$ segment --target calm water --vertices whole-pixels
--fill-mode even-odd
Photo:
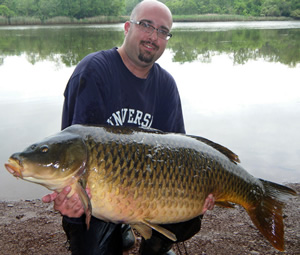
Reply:
[[[181,94],[187,133],[203,136],[226,146],[238,154],[245,169],[255,176],[277,182],[300,182],[300,22],[229,22],[225,23],[174,23],[173,37],[169,42],[168,48],[159,63],[173,75],[177,82]],[[15,27],[0,27],[0,138],[1,142],[0,153],[0,200],[7,200],[39,198],[48,192],[45,188],[16,179],[7,173],[3,165],[12,153],[22,150],[30,144],[39,140],[60,130],[61,113],[64,88],[77,63],[88,53],[121,45],[123,38],[123,24],[116,25],[92,26]]]

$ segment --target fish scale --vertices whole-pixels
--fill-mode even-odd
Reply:
[[[150,206],[154,208],[157,208],[156,202],[153,202],[153,200],[163,196],[167,200],[157,206],[163,208],[167,206],[170,210],[172,206],[171,200],[177,197],[177,192],[175,193],[175,182],[179,180],[179,176],[179,172],[175,172],[171,169],[163,166],[171,166],[170,158],[176,158],[176,151],[174,156],[168,150],[164,153],[157,148],[155,153],[150,153],[149,148],[134,144],[127,144],[122,147],[121,144],[114,143],[107,145],[111,148],[109,153],[106,145],[105,150],[108,154],[104,160],[104,161],[108,162],[106,166],[106,172],[110,172],[114,170],[109,170],[111,165],[115,165],[115,162],[111,162],[114,157],[115,161],[119,161],[119,157],[117,155],[122,154],[127,156],[128,162],[128,172],[135,172],[140,174],[135,176],[135,180],[129,179],[131,183],[137,182],[136,187],[139,188],[142,184],[142,189],[138,189],[138,193],[142,195],[144,198],[148,197],[150,204],[143,205],[147,208]],[[181,196],[180,199],[187,199],[183,203],[187,209],[194,208],[194,203],[190,199],[194,198],[194,191],[198,187],[195,178],[192,178],[190,174],[188,172],[180,174],[181,179],[183,179],[182,184],[179,188],[182,187],[183,191],[180,192]],[[200,163],[195,160],[196,158],[195,153],[192,153],[190,157],[185,157],[182,164],[188,165],[184,168],[188,171]],[[113,186],[121,185],[121,189],[127,188],[126,184],[122,186],[120,180],[116,181],[116,177],[123,178],[127,178],[126,172],[127,168],[122,170],[122,173],[116,172],[114,176],[111,180],[113,182]],[[155,185],[161,179],[163,180],[162,187],[163,187],[162,192],[155,192],[157,189]],[[181,150],[184,156],[192,151],[186,148],[187,152],[182,149]],[[148,171],[143,167],[137,165],[141,164],[144,166],[148,165],[148,169],[152,169],[152,172]],[[192,216],[189,210],[186,210],[191,218]],[[148,217],[153,217],[148,211]],[[142,158],[140,157],[146,154],[146,158]],[[142,171],[137,171],[137,169],[142,169]],[[208,192],[202,197],[204,197],[209,193]],[[195,216],[198,213],[200,212],[195,212]],[[151,157],[147,157],[147,155],[151,155]],[[95,157],[101,161],[102,159]],[[164,167],[164,171],[160,170]],[[157,177],[155,173],[159,173]],[[137,198],[136,194],[133,198]],[[118,146],[119,150],[115,149]],[[190,161],[190,164],[185,163]],[[179,190],[177,185],[176,190]],[[198,208],[199,211],[203,208]],[[133,162],[137,162],[134,165]],[[143,183],[142,180],[146,180]],[[144,164],[140,162],[145,162]]]
[[[73,188],[70,196],[77,191],[85,209],[87,227],[91,215],[106,221],[129,224],[142,234],[147,240],[151,235],[151,229],[154,229],[176,242],[176,235],[158,224],[163,224],[183,222],[198,216],[202,213],[206,197],[210,194],[214,196],[216,203],[223,206],[232,207],[232,202],[243,206],[255,225],[274,247],[280,250],[284,250],[284,230],[282,212],[284,204],[284,199],[296,194],[293,190],[287,187],[253,177],[240,166],[238,156],[226,148],[205,138],[178,134],[163,133],[157,130],[149,130],[126,127],[92,126],[74,125],[55,135],[38,142],[21,152],[13,154],[6,165],[7,170],[15,176],[33,182],[43,185],[49,189],[60,192],[67,184]],[[89,187],[91,194],[91,200],[87,195],[84,189],[85,185]]]

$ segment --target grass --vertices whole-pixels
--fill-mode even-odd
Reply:
[[[102,24],[119,23],[123,23],[130,18],[127,16],[99,16],[81,19],[77,19],[68,17],[55,17],[43,20],[37,17],[11,17],[10,19],[0,16],[0,25],[40,25],[79,24]],[[204,15],[174,15],[173,18],[174,22],[215,22],[219,21],[223,22],[228,21],[275,21],[292,20],[291,18],[285,17],[260,17],[248,16],[236,15],[206,14]]]
[[[10,20],[9,24],[12,25],[37,25],[41,23],[39,22],[41,22],[39,18],[33,17],[28,17],[20,16],[22,17],[17,16],[15,17],[11,17]]]
[[[9,19],[2,16],[0,16],[0,25],[53,25],[58,24],[56,25],[63,24],[106,24],[124,22],[130,17],[122,16],[118,17],[112,16],[98,16],[89,18],[79,19],[72,18],[63,16],[55,17],[44,20],[39,19],[41,18],[35,17],[12,17]]]
[[[102,24],[119,23],[124,22],[128,20],[130,18],[126,16],[115,17],[117,16],[95,16],[97,17],[93,17],[82,19],[81,18],[80,23],[87,24]]]
[[[292,20],[291,18],[285,17],[265,17],[245,16],[240,15],[220,14],[206,14],[202,15],[173,15],[173,20],[176,22],[215,22],[236,21],[275,21]]]

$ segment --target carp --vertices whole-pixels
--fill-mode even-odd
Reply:
[[[46,188],[60,192],[65,186],[69,185],[73,188],[69,196],[77,191],[84,206],[86,215],[86,221],[88,225],[91,215],[103,220],[115,223],[128,223],[147,239],[151,237],[153,228],[175,242],[176,236],[159,224],[184,222],[200,215],[206,198],[209,194],[213,194],[216,204],[232,207],[232,203],[243,206],[258,229],[274,247],[280,251],[284,251],[284,228],[282,212],[284,202],[289,196],[296,195],[295,191],[285,186],[264,180],[255,178],[240,166],[238,156],[228,149],[205,138],[181,134],[165,133],[158,130],[126,127],[73,125],[56,134],[30,146],[22,152],[13,154],[5,165],[6,169],[16,177],[45,186]],[[85,190],[87,185],[92,195],[90,200]]]

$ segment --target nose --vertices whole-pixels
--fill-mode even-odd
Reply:
[[[149,39],[150,37],[152,41],[157,41],[158,39],[158,32],[155,30],[153,30],[152,33],[149,34]]]

